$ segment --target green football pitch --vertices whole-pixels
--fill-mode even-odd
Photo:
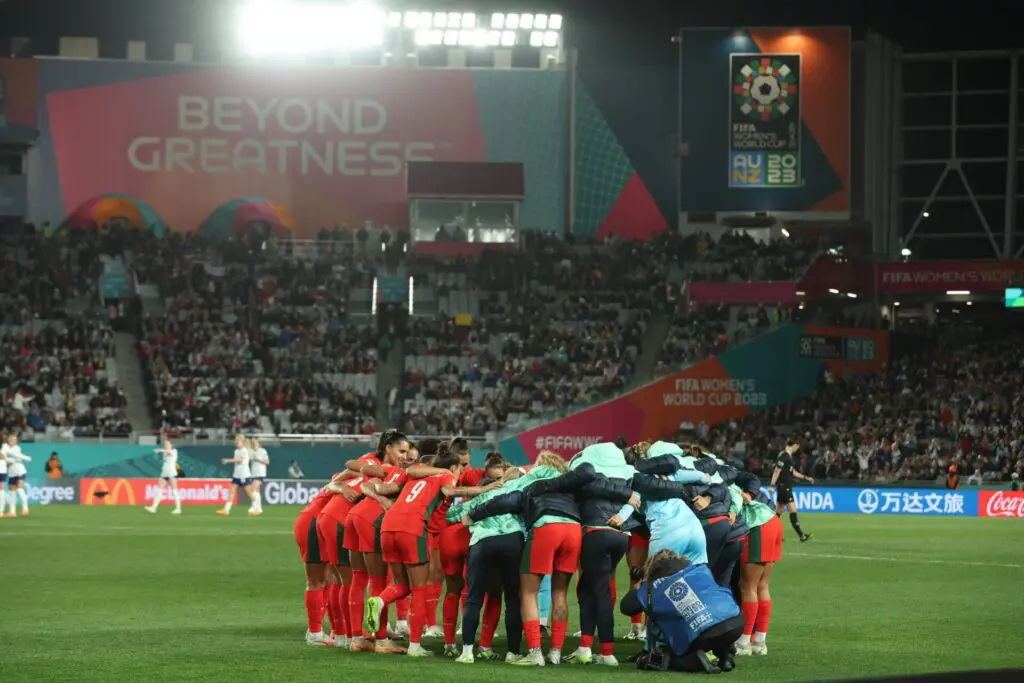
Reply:
[[[135,507],[34,507],[30,518],[0,519],[0,681],[248,681],[500,681],[589,679],[607,681],[644,676],[629,665],[583,671],[568,665],[536,671],[494,663],[459,665],[439,657],[432,660],[354,654],[304,644],[303,572],[290,530],[298,508],[270,508],[262,518],[246,518],[244,508],[228,519],[217,517],[210,508],[188,507],[180,518],[169,515],[166,506],[154,517]],[[815,537],[809,544],[796,543],[789,525],[783,559],[773,577],[774,606],[767,657],[741,658],[730,680],[793,681],[940,671],[1024,666],[1020,627],[1024,622],[1024,523],[1016,519],[953,519],[805,514],[801,522]],[[623,642],[616,649],[621,659],[635,651],[636,645]],[[627,631],[626,621],[619,617],[618,633]],[[439,652],[441,643],[425,641],[427,646]]]

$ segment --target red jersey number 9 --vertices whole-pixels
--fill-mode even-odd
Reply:
[[[411,503],[423,490],[427,484],[426,480],[420,479],[412,488],[405,498],[405,503]]]

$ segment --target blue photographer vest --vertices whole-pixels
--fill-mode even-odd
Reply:
[[[652,606],[649,602],[647,582],[638,587],[637,594],[645,610],[661,632],[662,636],[676,655],[682,656],[688,651],[692,643],[710,628],[740,614],[740,610],[728,589],[718,586],[706,564],[689,566],[673,575],[655,580],[650,588]]]

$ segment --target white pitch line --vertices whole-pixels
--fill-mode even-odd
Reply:
[[[930,559],[926,558],[894,557],[870,556],[835,554],[789,552],[784,555],[816,559],[835,559],[861,561],[867,561],[932,564],[969,566],[978,567],[990,567],[1020,569],[1024,568],[1024,565],[971,561]]]

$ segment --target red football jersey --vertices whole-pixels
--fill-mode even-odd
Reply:
[[[370,452],[358,458],[358,461],[364,464],[372,465],[381,466],[381,460],[377,456],[376,452]]]
[[[428,533],[433,534],[438,534],[451,524],[446,519],[448,511],[452,503],[452,498],[444,498],[430,517],[428,524]],[[464,470],[458,479],[457,485],[467,487],[478,486],[485,476],[485,469],[481,468],[470,469]]]
[[[299,515],[310,514],[317,515],[326,505],[334,494],[327,490],[321,489],[316,495],[302,511]],[[341,473],[336,472],[332,476],[332,480]]]
[[[444,498],[441,492],[444,487],[455,485],[456,479],[454,474],[447,472],[420,479],[410,480],[406,483],[393,506],[385,513],[381,529],[383,531],[400,531],[423,536],[426,532],[427,522],[431,515]]]
[[[331,498],[324,507],[320,514],[331,517],[340,524],[344,524],[348,514],[355,504],[350,502],[342,494],[333,494]],[[361,476],[343,481],[340,485],[357,490],[367,479],[364,477]]]
[[[353,507],[348,515],[353,516],[358,516],[372,523],[374,523],[384,512],[377,501],[371,498],[365,498]],[[408,479],[406,471],[400,467],[389,465],[383,465],[385,472],[385,477],[381,482],[385,484],[396,484],[403,487],[406,484]]]

